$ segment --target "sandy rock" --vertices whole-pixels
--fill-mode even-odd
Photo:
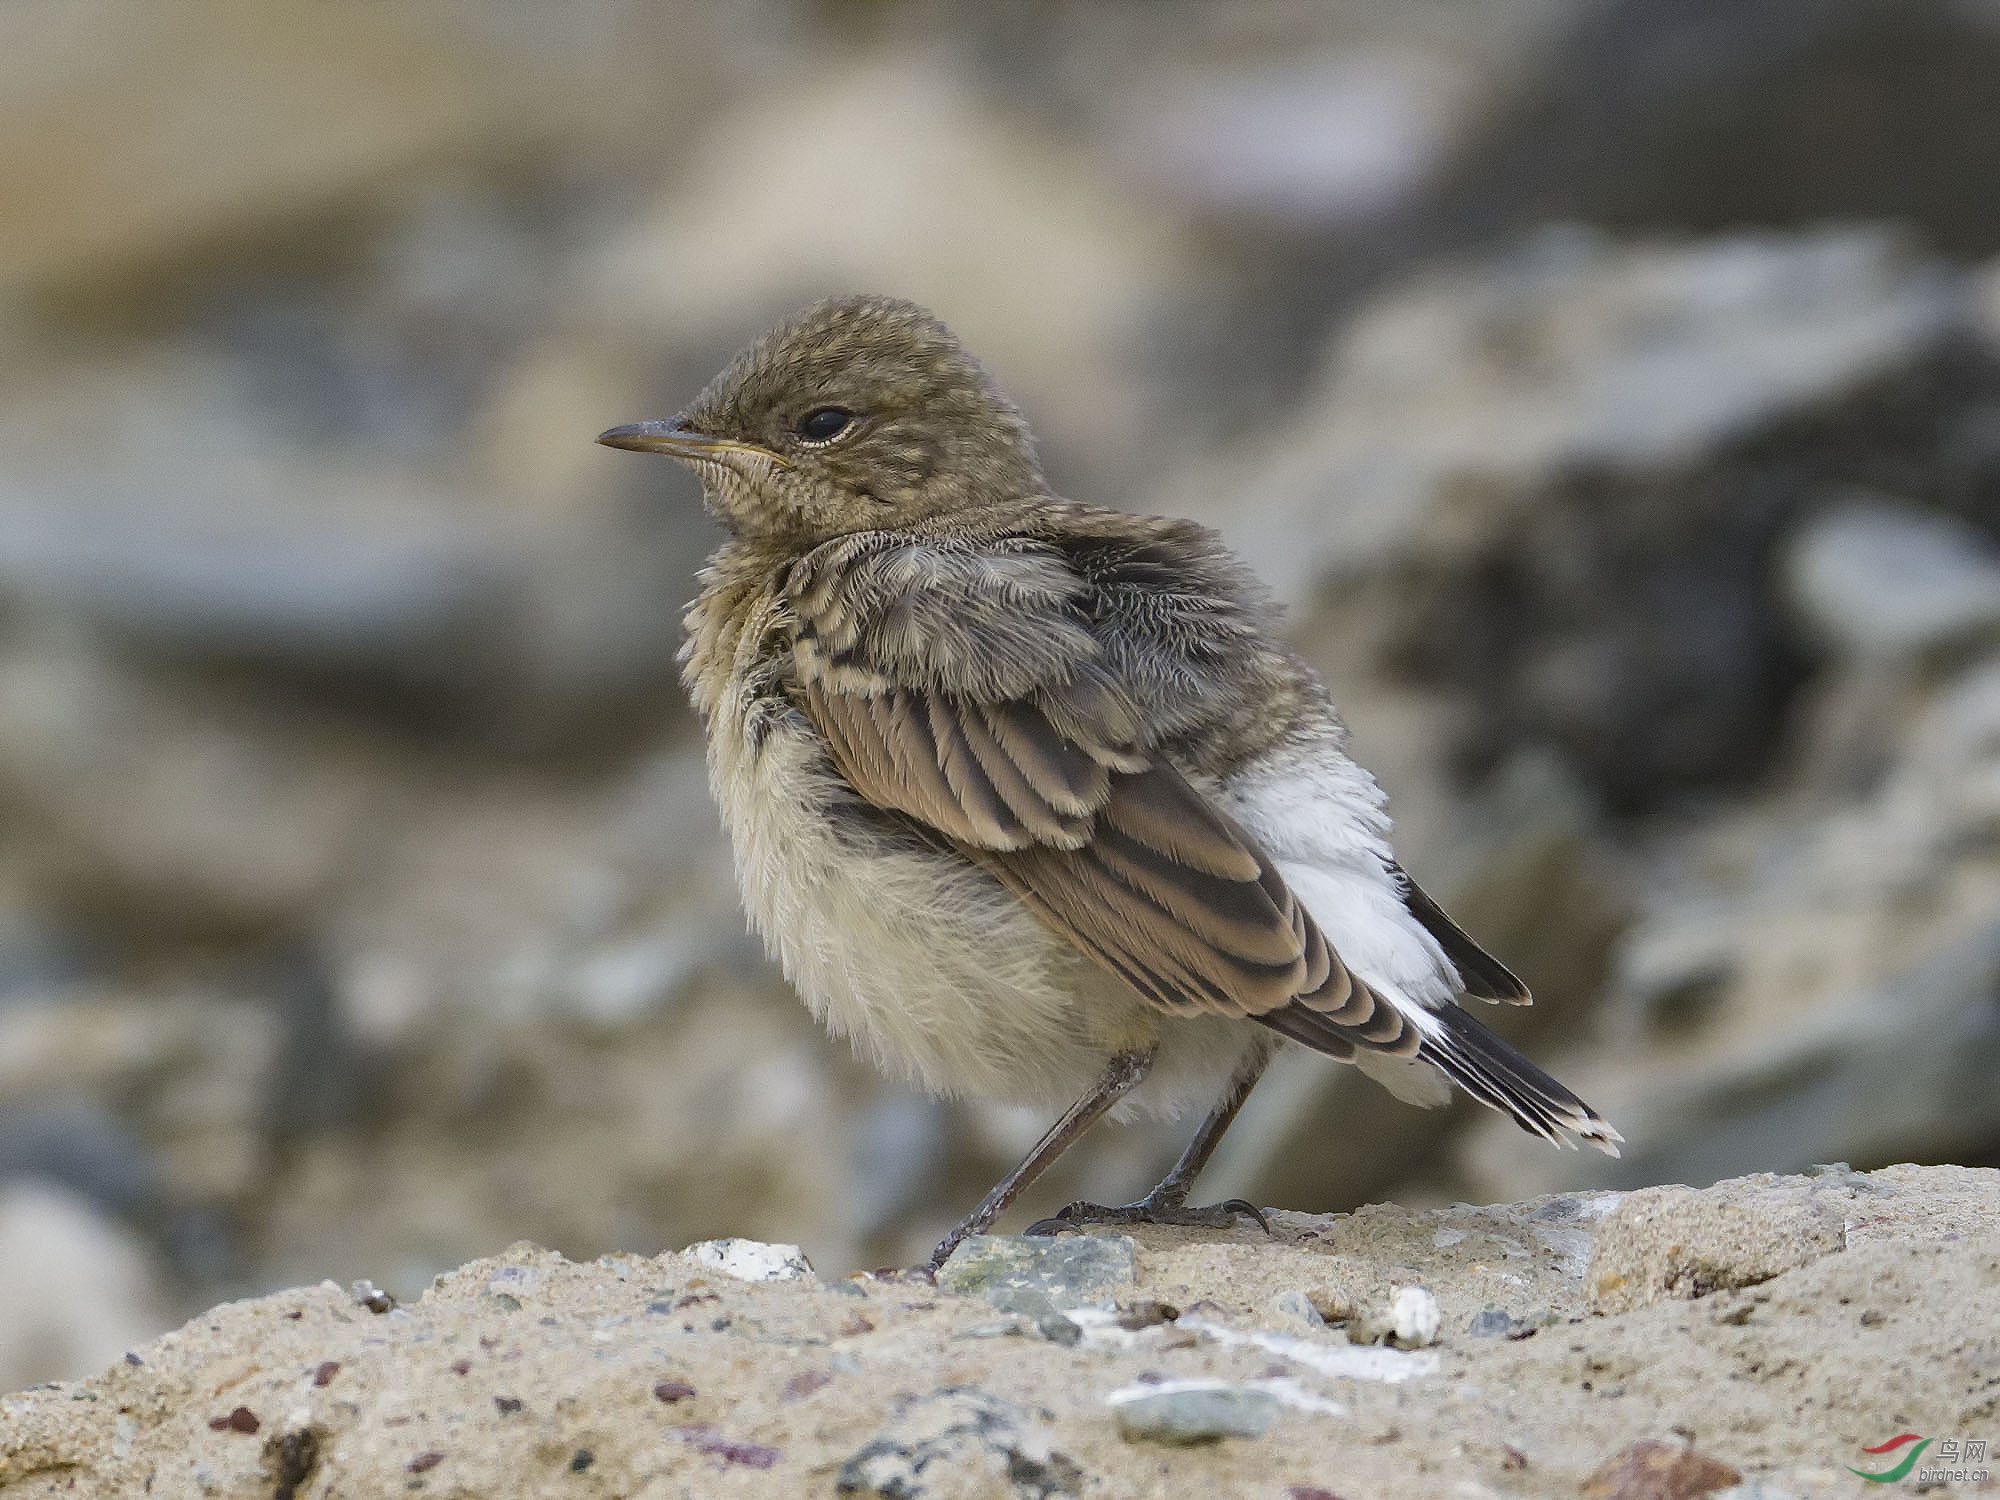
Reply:
[[[1968,1396],[2000,1353],[2000,1238],[1950,1205],[2000,1196],[2000,1173],[1911,1167],[1850,1177],[1728,1184],[1689,1200],[1825,1191],[1873,1204],[1871,1231],[1737,1292],[1588,1315],[1589,1286],[1566,1241],[1537,1242],[1532,1225],[1557,1225],[1590,1239],[1627,1232],[1613,1214],[1537,1213],[1563,1201],[1319,1218],[1275,1215],[1275,1236],[1136,1229],[1132,1299],[1203,1304],[1170,1319],[1093,1317],[1075,1345],[989,1335],[990,1306],[907,1278],[740,1283],[685,1255],[613,1256],[582,1265],[525,1244],[445,1275],[417,1301],[374,1314],[333,1283],[220,1307],[88,1380],[0,1400],[0,1482],[33,1496],[75,1483],[105,1493],[204,1486],[215,1496],[268,1496],[280,1481],[399,1492],[414,1476],[455,1493],[773,1494],[834,1481],[850,1493],[909,1494],[918,1475],[939,1494],[1143,1493],[1160,1450],[1121,1436],[1121,1406],[1164,1435],[1264,1427],[1262,1435],[1176,1449],[1177,1482],[1212,1493],[1338,1493],[1352,1500],[1479,1491],[1573,1494],[1594,1475],[1656,1470],[1666,1459],[1632,1451],[1675,1423],[1700,1433],[1699,1453],[1775,1493],[1822,1493],[1835,1466],[1881,1435],[1880,1362],[1896,1362],[1897,1420],[1919,1431],[1977,1425]],[[1332,1329],[1308,1337],[1258,1326],[1274,1284],[1407,1283],[1416,1269],[1446,1315],[1437,1346],[1414,1352],[1352,1346]],[[1467,1312],[1502,1296],[1539,1313],[1504,1337],[1473,1337]],[[1921,1238],[1933,1201],[1961,1228]]]
[[[1588,1274],[1592,1310],[1615,1313],[1668,1298],[1692,1299],[1751,1286],[1845,1247],[1845,1217],[1853,1199],[1849,1193],[1799,1190],[1794,1179],[1759,1192],[1740,1182],[1704,1193],[1678,1186],[1643,1189],[1625,1195],[1600,1226],[1593,1239]]]

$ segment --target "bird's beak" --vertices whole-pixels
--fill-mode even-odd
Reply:
[[[596,441],[605,446],[639,452],[657,453],[692,462],[726,462],[733,456],[752,456],[770,462],[784,463],[782,458],[761,447],[694,431],[677,418],[642,422],[614,427],[600,434]]]

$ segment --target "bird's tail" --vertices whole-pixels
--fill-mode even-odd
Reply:
[[[1431,1012],[1441,1024],[1436,1033],[1425,1035],[1417,1056],[1438,1068],[1480,1102],[1511,1115],[1523,1129],[1559,1145],[1568,1145],[1570,1134],[1617,1158],[1623,1135],[1579,1097],[1454,1003]]]
[[[1512,1117],[1524,1130],[1558,1145],[1573,1145],[1572,1135],[1616,1158],[1623,1136],[1587,1104],[1456,1004],[1423,1009],[1424,1023],[1401,1031],[1390,1048],[1382,1048],[1354,1026],[1340,1024],[1327,1014],[1296,1003],[1256,1017],[1259,1022],[1315,1050],[1351,1062],[1363,1051],[1388,1051],[1439,1070],[1477,1100]]]

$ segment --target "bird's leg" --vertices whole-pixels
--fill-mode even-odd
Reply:
[[[1204,1227],[1227,1227],[1240,1216],[1251,1218],[1269,1235],[1271,1229],[1262,1211],[1244,1199],[1233,1199],[1217,1205],[1190,1208],[1187,1197],[1222,1137],[1247,1100],[1268,1063],[1270,1054],[1261,1052],[1237,1073],[1226,1096],[1206,1117],[1190,1143],[1160,1183],[1142,1199],[1129,1205],[1110,1207],[1079,1201],[1067,1205],[1054,1217],[1038,1221],[1024,1231],[1029,1234],[1055,1234],[1090,1223],[1124,1224],[1149,1223]]]
[[[1065,1111],[1022,1161],[986,1194],[968,1216],[941,1240],[929,1259],[932,1270],[941,1267],[964,1237],[981,1232],[1062,1153],[1114,1104],[1145,1078],[1153,1062],[1154,1049],[1116,1053],[1092,1088]]]

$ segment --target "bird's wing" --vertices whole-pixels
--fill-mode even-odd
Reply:
[[[1133,989],[1167,1011],[1279,1019],[1296,1010],[1314,1015],[1314,1046],[1349,1056],[1356,1046],[1414,1056],[1421,1038],[1413,1022],[1348,971],[1252,836],[1199,792],[1154,746],[1095,645],[1083,582],[1053,550],[1026,543],[1009,550],[967,552],[897,539],[846,539],[812,553],[788,583],[803,708],[825,738],[838,769],[865,800],[913,818],[986,868],[1041,919]]]

